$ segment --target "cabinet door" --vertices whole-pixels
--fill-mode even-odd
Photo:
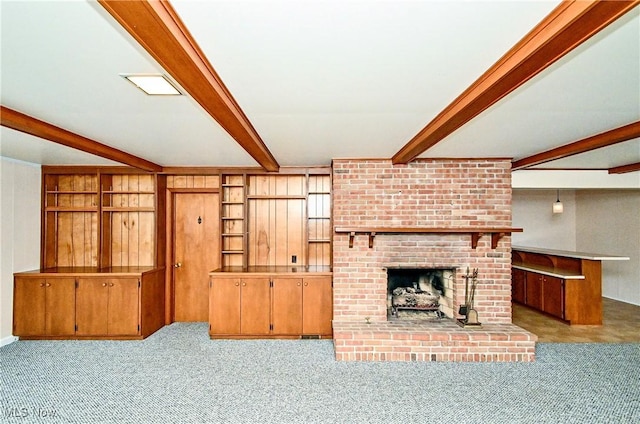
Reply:
[[[108,286],[109,280],[104,278],[79,278],[76,293],[76,335],[108,335],[108,309],[109,291]]]
[[[108,320],[107,325],[109,335],[135,335],[139,334],[139,283],[137,278],[121,278],[117,279],[110,279],[108,282],[108,291],[109,295],[107,309],[107,316]]]
[[[45,327],[47,335],[58,336],[73,335],[75,332],[75,278],[55,278],[45,280],[46,293],[45,310]]]
[[[333,312],[332,305],[332,277],[305,277],[303,283],[303,334],[312,335],[332,335],[332,316]]]
[[[240,334],[240,280],[232,278],[216,278],[211,280],[209,292],[209,312],[210,334],[213,335],[218,334],[235,335]]]
[[[543,311],[562,319],[564,319],[564,280],[556,277],[544,276],[543,279]]]
[[[518,269],[512,269],[512,301],[517,302],[523,304],[525,303],[525,296],[526,276],[526,272],[522,270]]]
[[[302,304],[303,282],[302,278],[275,278],[273,281],[272,297],[273,301],[272,308],[272,334],[285,335],[302,335],[302,314],[303,308]]]
[[[16,336],[33,336],[45,334],[45,280],[42,278],[33,278],[15,277],[14,282],[14,311],[13,334]]]
[[[241,281],[241,323],[240,328],[241,334],[250,335],[268,335],[270,332],[270,282],[269,278],[254,277],[250,278],[244,277]]]
[[[537,309],[542,311],[542,275],[530,272],[526,272],[526,305]]]

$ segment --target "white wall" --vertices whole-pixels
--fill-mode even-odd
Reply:
[[[512,233],[512,241],[514,245],[519,245],[625,256],[630,257],[630,261],[615,262],[603,261],[603,296],[635,304],[640,305],[640,190],[620,190],[616,189],[590,190],[560,190],[560,199],[564,205],[564,214],[553,215],[551,211],[552,204],[556,199],[556,190],[519,189],[513,188],[513,227],[524,227],[524,233]]]
[[[13,272],[39,268],[40,247],[41,171],[41,166],[0,157],[0,198],[1,202],[0,213],[0,244],[1,248],[0,271],[0,345],[13,341],[12,333],[13,299]]]
[[[603,296],[635,304],[640,305],[640,190],[582,190],[577,192],[576,197],[578,206],[577,215],[577,249],[582,251],[597,250],[598,252],[630,257],[630,261],[603,261]]]
[[[560,190],[560,199],[564,207],[564,212],[560,214],[552,214],[552,205],[557,199],[557,190],[514,189],[512,200],[512,221],[513,227],[523,228],[523,233],[512,233],[512,244],[517,245],[565,250],[576,250],[576,213],[575,192],[571,190]]]

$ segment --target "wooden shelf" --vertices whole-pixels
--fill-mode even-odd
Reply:
[[[102,210],[104,212],[155,212],[155,208],[151,207],[103,207]]]
[[[247,199],[251,200],[255,199],[260,200],[306,200],[306,196],[302,195],[247,195]]]
[[[151,191],[122,191],[106,190],[101,192],[103,193],[101,194],[110,195],[126,194],[145,195],[155,195],[155,192]]]
[[[496,248],[499,240],[505,235],[515,232],[522,232],[523,228],[499,227],[488,227],[484,228],[472,227],[451,228],[441,227],[434,227],[430,228],[420,227],[336,227],[335,233],[345,233],[349,234],[349,247],[352,248],[354,239],[356,234],[369,234],[369,248],[373,248],[373,240],[377,234],[471,234],[471,247],[475,249],[479,240],[484,234],[491,234],[491,245],[492,249]]]
[[[45,208],[46,213],[47,212],[95,212],[99,211],[97,206],[85,207],[82,206],[78,207],[63,207],[49,206]]]
[[[68,194],[90,194],[90,195],[94,194],[98,194],[98,192],[96,191],[83,191],[63,190],[47,190],[46,193],[47,195]]]

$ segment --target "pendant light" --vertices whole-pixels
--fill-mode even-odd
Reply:
[[[554,214],[559,214],[563,213],[563,205],[561,201],[559,199],[559,190],[557,190],[557,198],[556,202],[554,202],[552,206],[552,210]]]

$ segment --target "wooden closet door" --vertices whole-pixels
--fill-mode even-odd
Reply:
[[[174,252],[174,321],[208,321],[208,274],[220,266],[219,207],[219,193],[175,193]]]

